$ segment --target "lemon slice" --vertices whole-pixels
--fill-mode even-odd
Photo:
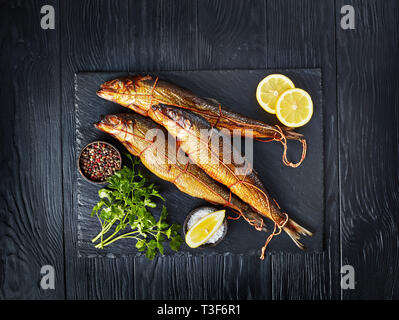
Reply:
[[[281,94],[277,101],[276,108],[276,115],[280,122],[286,126],[291,127],[299,127],[305,125],[311,119],[313,112],[313,105],[312,100],[309,94],[305,91],[301,89],[296,88],[294,89],[290,89]]]
[[[225,210],[220,210],[215,212],[211,213],[197,221],[188,231],[186,235],[185,240],[188,246],[192,248],[198,247],[206,242],[210,239],[215,232],[219,229],[222,224],[224,220],[225,214]]]
[[[270,113],[275,114],[276,112],[275,108],[278,97],[285,91],[289,89],[295,88],[293,82],[287,77],[281,74],[271,74],[265,78],[258,84],[256,92],[256,97],[258,102],[262,108],[266,111]]]

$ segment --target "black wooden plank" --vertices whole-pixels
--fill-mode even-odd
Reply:
[[[140,299],[200,299],[204,300],[225,299],[265,299],[269,297],[270,290],[266,281],[270,273],[268,260],[261,261],[257,255],[248,255],[225,254],[210,256],[185,256],[157,257],[154,262],[149,263],[147,258],[140,256],[135,258],[135,298]]]
[[[324,267],[327,262],[328,265],[327,255],[320,253],[315,254],[282,254],[277,257],[272,257],[273,287],[273,299],[279,300],[286,299],[291,300],[304,299],[308,300],[313,299],[324,299],[328,298],[327,293],[331,289],[327,286],[331,285],[328,280],[329,275],[325,273]]]
[[[135,287],[133,284],[133,275],[134,271],[133,264],[131,259],[117,258],[119,259],[90,259],[84,260],[84,272],[78,275],[78,279],[74,279],[74,285],[77,286],[79,281],[84,281],[84,285],[86,287],[85,299],[94,300],[129,300],[135,298]],[[81,261],[84,259],[78,259]],[[81,273],[82,269],[79,270]]]
[[[130,60],[129,67],[129,71],[189,70],[196,69],[197,63],[197,14],[196,1],[162,0],[129,0],[129,56]]]
[[[197,20],[196,3],[178,4],[187,18],[165,1],[70,1],[64,1],[59,9],[57,0],[2,1],[0,5],[0,69],[2,76],[0,90],[2,104],[0,134],[2,153],[0,170],[3,180],[0,190],[1,207],[0,216],[0,298],[62,298],[66,289],[68,298],[165,298],[168,294],[173,298],[260,298],[269,297],[272,290],[274,298],[339,298],[339,223],[337,193],[339,171],[342,179],[342,220],[343,264],[354,265],[356,274],[356,289],[343,291],[344,298],[398,298],[398,199],[396,195],[398,171],[398,117],[397,106],[398,68],[395,59],[398,55],[398,4],[396,0],[378,1],[335,1],[335,11],[332,1],[255,1],[248,5],[243,0],[231,6],[227,1],[198,1],[201,13]],[[205,261],[201,258],[163,260],[150,265],[146,260],[133,263],[128,259],[104,260],[76,258],[76,217],[74,213],[73,181],[75,173],[72,142],[73,90],[73,75],[75,71],[196,69],[225,68],[257,68],[322,67],[323,73],[325,116],[326,220],[326,253],[314,255],[282,255],[262,262],[244,260],[239,256],[216,257]],[[56,31],[40,30],[40,6],[51,3],[56,8]],[[56,269],[56,290],[40,290],[40,266],[51,263]],[[340,8],[345,4],[353,4],[356,14],[356,30],[343,31],[340,27]],[[62,43],[62,144],[60,149],[58,96],[56,92],[59,88],[58,53],[55,43]],[[337,167],[337,114],[335,108],[335,59],[338,63],[341,167]],[[62,253],[62,212],[60,206],[62,190],[66,193],[64,198],[67,289],[64,287]],[[145,279],[134,286],[130,275],[134,272]],[[258,33],[257,26],[263,21],[268,34]],[[127,14],[131,17],[138,16],[138,23],[131,19],[126,33]],[[61,189],[57,172],[62,170],[64,181]],[[268,19],[261,19],[261,5],[266,9]],[[338,54],[335,58],[334,31],[337,35]],[[335,30],[331,21],[331,11],[337,16]],[[273,287],[269,286],[270,268],[273,268]],[[262,54],[253,54],[255,46]],[[158,29],[169,37],[159,36]],[[159,282],[164,288],[159,293]],[[58,24],[60,10],[62,23]],[[249,11],[252,19],[245,18]],[[188,276],[178,277],[179,272]],[[48,162],[51,153],[53,162]]]
[[[135,297],[140,300],[145,299],[162,299],[173,300],[180,299],[184,300],[197,299],[204,299],[202,261],[202,257],[182,256],[156,257],[153,261],[149,262],[145,256],[139,256],[135,258]]]
[[[265,32],[266,28],[265,10],[266,2],[256,0],[244,1],[236,0],[232,1],[214,0],[208,1],[200,1],[198,9],[198,38],[199,44],[198,51],[199,67],[202,69],[226,69],[241,68],[248,69],[265,67],[266,57],[268,53],[268,49],[266,45],[267,37]]]
[[[127,70],[129,61],[128,34],[128,1],[107,0],[79,1],[61,1],[61,44],[62,88],[62,136],[63,158],[64,214],[66,270],[67,299],[81,299],[94,298],[99,299],[132,298],[134,290],[133,285],[133,264],[131,260],[111,260],[101,261],[78,258],[77,253],[77,227],[76,198],[75,189],[77,172],[74,145],[74,123],[74,73],[80,71],[94,71]]]
[[[129,5],[129,32],[130,56],[129,71],[192,70],[197,69],[197,1],[161,0],[142,0],[136,1],[130,0]],[[182,298],[193,299],[201,299],[203,295],[202,290],[202,275],[197,271],[202,269],[202,257],[185,258],[181,257],[157,257],[153,262],[143,257],[135,257],[134,261],[135,271],[135,299],[147,299],[151,298],[164,299],[178,299]],[[176,279],[175,274],[181,275]]]
[[[326,224],[325,237],[325,252],[321,255],[310,255],[302,257],[283,254],[272,256],[273,299],[316,299],[339,299],[339,270],[340,266],[339,245],[338,171],[337,144],[337,131],[335,68],[335,40],[334,36],[335,24],[334,2],[330,1],[296,0],[267,0],[267,30],[268,46],[267,66],[276,68],[295,67],[322,67],[323,103],[324,108],[325,192],[325,208],[324,212]],[[294,281],[303,285],[297,286],[291,283]]]
[[[0,134],[1,157],[0,172],[2,179],[0,186],[0,255],[0,299],[64,299],[63,236],[62,203],[62,186],[59,179],[62,167],[60,147],[61,137],[59,95],[60,89],[59,85],[58,14],[58,0],[32,1],[2,1],[0,5],[0,52],[0,99],[1,103]],[[42,30],[40,26],[40,10],[43,5],[51,5],[55,10],[56,30]],[[41,268],[45,265],[52,265],[55,271],[55,289],[43,290],[40,285]]]
[[[265,32],[267,22],[265,13],[266,1],[235,1],[213,0],[209,1],[198,1],[198,69],[216,69],[264,68],[267,51],[267,36]],[[204,289],[204,297],[208,299],[271,299],[271,279],[270,256],[266,255],[263,261],[253,256],[249,257],[241,255],[225,255],[221,257],[208,257],[203,261],[204,275],[203,281]]]
[[[399,216],[398,179],[399,157],[398,142],[399,66],[398,62],[399,50],[399,1],[336,1],[337,71],[340,141],[341,202],[342,248],[342,265],[353,265],[355,273],[355,288],[342,291],[343,299],[399,299],[399,239],[398,232]],[[345,5],[352,5],[355,12],[355,30],[344,30],[340,27],[341,7]]]
[[[226,254],[225,255],[212,257],[212,256],[204,257],[204,262],[203,267],[204,271],[203,289],[204,298],[209,300],[218,299],[241,300],[259,300],[270,299],[270,259],[267,255],[264,261],[260,260],[258,255],[250,255]]]

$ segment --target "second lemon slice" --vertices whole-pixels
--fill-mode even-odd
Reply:
[[[195,248],[207,242],[209,238],[211,238],[214,233],[220,228],[224,220],[225,216],[225,210],[221,210],[209,214],[202,218],[191,227],[188,231],[185,238],[187,245],[192,248]]]
[[[258,102],[264,110],[275,115],[276,111],[276,103],[279,96],[285,91],[289,89],[295,88],[293,82],[287,77],[281,74],[271,74],[265,78],[258,84],[256,92],[256,97]]]
[[[305,125],[311,119],[313,112],[313,105],[312,100],[309,94],[305,91],[301,89],[296,88],[285,91],[278,99],[276,106],[276,115],[280,122],[289,127],[299,127]]]

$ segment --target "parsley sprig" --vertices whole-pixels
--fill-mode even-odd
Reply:
[[[126,156],[130,159],[132,164],[131,168],[125,166],[119,171],[107,179],[108,184],[106,188],[102,188],[98,192],[100,200],[94,207],[91,214],[92,216],[96,215],[100,221],[101,229],[97,236],[92,239],[93,243],[100,241],[94,246],[97,248],[103,248],[120,239],[136,239],[136,248],[140,251],[145,251],[147,258],[152,259],[156,256],[157,250],[164,255],[164,249],[163,244],[166,240],[166,238],[170,240],[169,245],[172,250],[178,251],[183,240],[178,232],[182,226],[175,224],[169,225],[166,220],[168,214],[165,206],[163,204],[159,219],[157,221],[154,217],[146,208],[156,208],[155,198],[159,198],[165,201],[153,183],[149,184],[147,179],[137,167],[140,162],[138,158],[132,158],[128,153]],[[129,232],[122,232],[126,230],[127,228]]]

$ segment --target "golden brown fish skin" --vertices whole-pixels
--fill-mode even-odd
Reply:
[[[270,219],[285,230],[299,247],[303,248],[303,245],[299,242],[300,234],[312,235],[311,233],[298,225],[288,217],[286,213],[282,212],[275,201],[268,194],[265,188],[260,180],[253,170],[239,171],[234,161],[227,163],[223,161],[220,150],[215,150],[210,144],[210,139],[202,135],[204,131],[209,130],[212,135],[217,133],[217,129],[213,128],[208,122],[201,117],[189,111],[170,106],[160,104],[152,107],[152,112],[148,113],[154,121],[165,127],[171,135],[178,138],[180,143],[180,148],[201,168],[211,177],[217,181],[225,185],[236,195],[244,201],[251,205],[257,212]],[[231,153],[238,152],[230,145],[224,144],[223,147],[228,148]],[[233,159],[237,159],[240,156],[236,155]],[[208,152],[202,152],[205,148]],[[251,169],[249,165],[247,168]]]
[[[134,155],[140,157],[141,161],[149,170],[162,179],[166,180],[175,184],[177,188],[183,192],[195,197],[204,199],[214,204],[227,206],[237,211],[243,215],[245,219],[253,225],[259,230],[266,231],[262,217],[241,200],[230,193],[230,191],[224,186],[211,179],[203,170],[191,162],[184,163],[178,159],[187,159],[181,149],[177,149],[176,162],[167,160],[175,160],[168,158],[168,148],[176,150],[175,141],[172,137],[168,136],[166,130],[158,125],[148,118],[145,118],[137,114],[119,114],[105,116],[95,126],[99,129],[110,134],[117,139]],[[154,135],[148,135],[149,131],[153,129],[161,131],[166,140],[168,139],[166,143]]]
[[[280,129],[287,139],[292,139],[302,141],[304,140],[303,136],[289,128],[283,127],[279,128],[258,120],[247,117],[234,112],[212,99],[198,97],[190,91],[163,80],[149,76],[134,75],[120,78],[105,82],[97,93],[102,98],[115,102],[131,109],[145,116],[152,105],[156,105],[160,103],[165,104],[172,105],[195,112],[205,118],[211,125],[221,130],[225,130],[231,134],[239,135],[261,139],[281,139]]]

